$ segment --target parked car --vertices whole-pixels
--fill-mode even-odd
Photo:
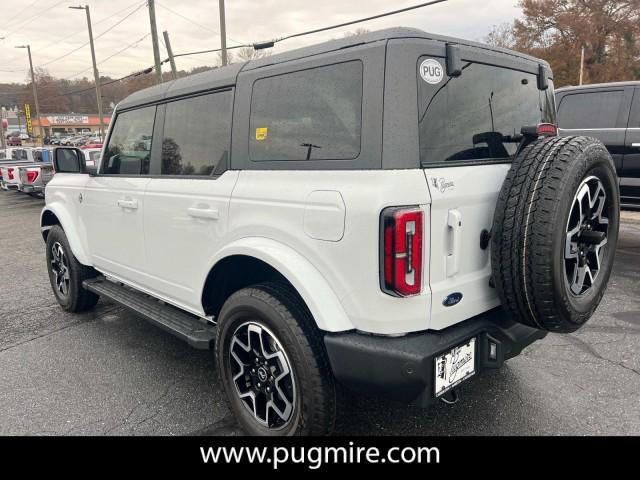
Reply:
[[[21,181],[19,171],[20,166],[39,164],[44,161],[42,152],[43,148],[37,149],[27,147],[22,148],[15,148],[7,149],[5,156],[11,155],[11,159],[0,160],[0,188],[7,190],[21,190]],[[50,163],[50,156],[48,153],[46,157]]]
[[[22,144],[22,140],[19,135],[11,135],[7,137],[7,145],[10,146],[21,146]]]
[[[22,192],[34,195],[43,195],[46,185],[54,175],[53,164],[52,165],[53,150],[49,148],[33,148],[34,163],[21,165],[17,165],[16,169],[19,180],[18,190]]]
[[[16,166],[20,180],[19,191],[34,195],[44,195],[46,185],[52,179],[54,174],[53,165],[44,163],[38,165]]]
[[[335,421],[338,383],[354,390],[427,406],[442,398],[455,403],[457,385],[482,371],[498,367],[549,332],[572,332],[584,325],[600,302],[612,268],[619,223],[619,197],[612,157],[598,140],[556,137],[553,76],[547,63],[526,55],[411,29],[388,29],[299,49],[178,79],[134,93],[117,105],[98,171],[86,168],[80,148],[56,148],[56,174],[49,184],[41,220],[48,272],[55,297],[65,311],[78,312],[94,307],[100,296],[119,303],[198,348],[214,350],[220,383],[241,426],[249,433],[271,435],[330,433]]]
[[[615,163],[620,185],[622,207],[640,207],[640,81],[630,82],[599,84],[557,89],[556,100],[558,107],[558,119],[561,135],[587,135],[601,140],[610,152]]]

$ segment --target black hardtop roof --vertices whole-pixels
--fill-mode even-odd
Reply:
[[[548,66],[547,62],[528,55],[505,49],[467,40],[451,37],[428,33],[418,29],[402,27],[395,27],[329,41],[306,47],[299,48],[243,63],[234,64],[185,77],[141,90],[130,95],[119,103],[117,109],[123,109],[159,101],[171,97],[234,85],[238,74],[243,70],[253,70],[259,68],[343,49],[359,45],[396,39],[416,38],[445,43],[456,44],[488,50],[516,57],[522,60],[533,62]]]
[[[578,86],[569,86],[556,89],[556,93],[568,92],[569,91],[588,90],[601,88],[614,87],[629,87],[640,86],[640,81],[626,81],[622,82],[615,82],[605,83],[593,84]]]

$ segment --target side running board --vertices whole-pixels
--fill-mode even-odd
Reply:
[[[124,307],[148,321],[171,333],[185,341],[195,348],[206,350],[212,348],[215,335],[215,328],[199,318],[172,306],[162,303],[158,300],[134,289],[106,280],[103,276],[87,280],[82,283],[84,288],[116,303]]]

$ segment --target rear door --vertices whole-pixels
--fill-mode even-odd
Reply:
[[[162,125],[158,125],[162,146],[161,157],[152,166],[153,179],[148,184],[145,196],[145,215],[144,222],[148,276],[146,285],[154,292],[178,305],[195,312],[201,312],[201,291],[213,257],[220,247],[227,228],[230,198],[239,173],[228,169],[230,148],[233,89],[225,89],[174,99],[159,107],[164,112]]]
[[[418,79],[420,158],[432,199],[431,219],[430,285],[433,294],[431,328],[441,329],[497,306],[499,302],[496,292],[490,285],[491,267],[487,237],[490,232],[497,198],[517,147],[514,137],[523,126],[555,121],[555,113],[552,81],[547,90],[539,90],[537,79],[538,65],[532,62],[506,66],[499,63],[500,57],[494,55],[490,61],[494,64],[478,63],[477,52],[472,53],[462,50],[462,72],[460,76],[447,77],[444,59],[424,56],[418,60]],[[451,301],[461,296],[452,294],[463,294],[458,304]]]
[[[137,284],[144,283],[145,256],[143,223],[144,207],[144,191],[150,180],[149,169],[152,153],[152,140],[156,109],[155,105],[117,113],[112,129],[99,176],[89,176],[82,199],[81,216],[86,230],[89,249],[94,266],[100,270],[127,282]]]
[[[611,154],[615,164],[618,175],[622,175],[626,128],[629,116],[629,107],[633,93],[633,87],[607,87],[594,89],[569,91],[559,98],[558,113],[558,122],[560,129],[560,134],[564,136],[575,135],[589,136],[599,139],[607,148]]]

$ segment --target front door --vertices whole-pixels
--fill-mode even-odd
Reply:
[[[145,264],[144,227],[144,192],[150,180],[148,176],[152,149],[152,139],[156,107],[151,106],[118,113],[104,155],[99,171],[99,175],[90,177],[86,185],[82,201],[81,212],[82,220],[86,229],[88,246],[93,264],[97,269],[118,279],[133,284],[144,284]]]

